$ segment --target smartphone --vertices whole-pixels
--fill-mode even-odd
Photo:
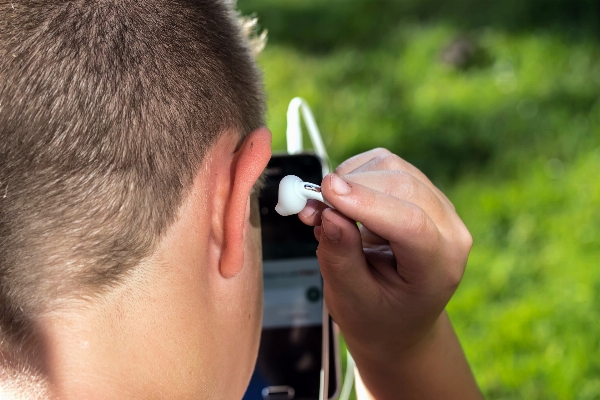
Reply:
[[[319,396],[322,355],[323,301],[323,284],[316,253],[318,243],[314,237],[313,228],[305,225],[295,216],[282,217],[274,211],[278,198],[279,183],[285,175],[296,175],[305,181],[320,184],[324,174],[323,162],[314,154],[273,155],[266,169],[266,185],[259,198],[262,232],[264,293],[263,327],[257,363],[249,386],[243,400],[318,400]],[[332,399],[337,396],[340,377],[339,348],[333,322],[329,319],[330,328],[329,351],[329,375],[328,398]]]

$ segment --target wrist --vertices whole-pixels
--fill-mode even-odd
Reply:
[[[389,355],[383,356],[365,353],[361,350],[354,358],[360,374],[366,387],[376,399],[397,399],[400,392],[405,399],[434,399],[438,398],[457,399],[481,399],[480,393],[474,380],[457,338],[447,315],[444,311],[422,338],[412,345],[395,352],[390,351]]]
[[[350,351],[357,364],[363,363],[372,367],[377,367],[383,369],[388,369],[392,366],[397,367],[401,364],[410,363],[412,359],[419,358],[423,355],[428,353],[434,351],[435,344],[443,333],[442,331],[445,324],[450,324],[445,309],[430,326],[422,329],[421,333],[409,335],[405,334],[398,334],[395,339],[384,343],[375,343],[371,342],[365,343],[354,343],[350,337],[346,339]]]
[[[425,354],[429,353],[435,349],[435,345],[439,338],[443,325],[448,319],[445,310],[440,315],[428,329],[424,329],[422,334],[409,339],[400,337],[395,341],[379,348],[374,348],[374,346],[357,346],[357,351],[356,358],[352,352],[354,358],[374,366],[378,365],[382,368],[397,367],[405,363],[409,363],[416,358],[420,358]]]

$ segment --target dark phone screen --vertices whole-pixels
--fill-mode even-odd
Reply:
[[[318,245],[313,233],[313,228],[305,225],[295,216],[283,217],[274,211],[278,198],[279,183],[285,175],[295,175],[308,182],[320,184],[322,179],[322,167],[319,159],[313,155],[275,155],[266,168],[267,180],[259,200],[261,217],[263,252],[264,302],[263,328],[256,368],[243,400],[262,400],[262,390],[269,386],[289,386],[295,389],[295,399],[314,400],[318,399],[320,379],[322,327],[322,282],[315,253]],[[331,335],[330,348],[330,364],[329,397],[333,396],[337,387],[334,357],[333,335]]]
[[[267,181],[259,200],[260,207],[263,251],[263,260],[289,259],[307,257],[314,257],[318,245],[313,233],[313,228],[302,223],[298,218],[293,216],[283,217],[276,213],[274,209],[278,201],[278,190],[281,179],[288,175],[296,175],[304,181],[320,185],[322,178],[322,167],[319,159],[312,155],[283,155],[272,157],[266,169]]]

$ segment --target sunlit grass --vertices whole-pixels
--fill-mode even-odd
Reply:
[[[600,277],[599,269],[600,251],[600,181],[592,176],[600,170],[600,148],[582,154],[575,162],[565,165],[559,177],[548,162],[539,162],[526,177],[501,183],[467,179],[452,189],[450,194],[475,238],[475,244],[463,283],[450,305],[449,310],[480,383],[491,398],[565,399],[576,398],[598,398],[600,394],[599,376],[600,364],[596,356],[600,350]]]

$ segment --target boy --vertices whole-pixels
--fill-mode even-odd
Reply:
[[[262,316],[261,250],[256,197],[257,182],[270,156],[270,133],[263,125],[264,102],[260,77],[230,4],[224,1],[31,0],[0,2],[0,129],[2,133],[0,152],[0,320],[2,397],[79,399],[136,398],[179,398],[240,399],[249,380],[256,356]],[[461,279],[472,239],[448,200],[413,166],[384,150],[372,150],[347,161],[323,181],[324,194],[338,212],[310,203],[299,218],[315,227],[325,285],[326,300],[347,341],[364,383],[375,398],[478,398],[478,391],[443,308]]]

